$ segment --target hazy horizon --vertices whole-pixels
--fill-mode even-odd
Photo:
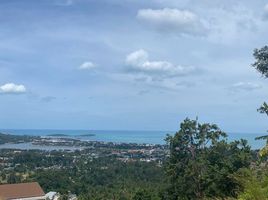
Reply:
[[[0,132],[9,131],[48,131],[84,131],[90,133],[94,133],[94,131],[113,132],[117,132],[115,131],[122,132],[160,132],[164,132],[167,134],[175,134],[179,129],[178,127],[178,130],[144,130],[134,129],[130,130],[118,129],[63,129],[58,129],[40,128],[36,129],[26,128],[21,128],[23,129],[18,128],[14,129],[10,128],[1,128],[0,126]],[[222,131],[227,133],[228,134],[239,134],[244,135],[242,134],[248,135],[252,134],[254,135],[258,134],[259,135],[264,135],[268,132],[262,131],[264,132],[244,132],[230,131],[226,131],[222,130]]]

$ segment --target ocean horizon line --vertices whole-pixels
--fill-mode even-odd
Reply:
[[[57,129],[49,128],[0,128],[0,132],[3,131],[107,131],[116,132],[114,131],[123,132],[165,132],[168,134],[175,133],[179,130],[161,130],[153,129],[155,130],[137,129],[98,129],[64,129],[55,128]],[[250,132],[246,131],[247,132],[241,131],[224,131],[224,130],[222,131],[228,134],[244,134],[249,135],[253,134],[268,135],[268,133],[266,132],[262,132],[254,131]]]

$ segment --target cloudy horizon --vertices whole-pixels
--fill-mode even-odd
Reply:
[[[177,130],[181,121],[185,118],[199,118],[202,122],[217,123],[222,130],[229,132],[265,132],[268,128],[266,116],[258,113],[257,108],[268,99],[268,80],[264,79],[251,65],[254,61],[253,50],[268,44],[268,1],[203,0],[198,2],[191,0],[152,0],[148,1],[136,0],[53,0],[35,1],[3,0],[0,4],[0,18],[1,22],[0,39],[0,128],[57,129],[172,130]]]

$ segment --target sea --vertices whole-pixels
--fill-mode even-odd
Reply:
[[[150,144],[165,144],[165,139],[167,134],[174,135],[175,131],[147,131],[109,130],[47,130],[43,129],[38,130],[26,129],[0,129],[0,132],[3,133],[17,135],[45,136],[59,134],[68,135],[68,137],[82,140],[91,141],[116,142],[114,143],[127,143]],[[248,140],[249,145],[254,149],[259,149],[263,147],[266,143],[266,141],[260,140],[255,140],[255,138],[259,136],[266,135],[265,133],[228,133],[228,141],[230,142],[235,140],[244,139]],[[29,143],[24,143],[22,144],[8,144],[0,145],[0,149],[3,148],[33,149],[51,150],[66,149],[62,147],[48,147],[32,145]],[[74,147],[67,147],[72,150],[77,148]],[[93,136],[84,136],[92,133]]]

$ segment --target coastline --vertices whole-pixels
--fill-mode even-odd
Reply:
[[[86,142],[101,142],[106,143],[111,142],[117,144],[124,143],[129,144],[133,143],[138,144],[148,144],[153,145],[157,144],[161,145],[165,145],[165,140],[167,133],[172,133],[172,131],[116,131],[112,130],[110,131],[96,130],[92,131],[86,130],[28,130],[0,129],[0,133],[15,135],[20,135],[35,136],[43,138],[50,138],[54,139],[67,138],[73,140],[78,140]],[[265,141],[260,140],[256,141],[255,138],[264,134],[248,133],[250,134],[234,133],[228,133],[228,141],[232,141],[242,139],[246,139],[252,148],[253,149],[259,149],[265,145]],[[3,146],[0,145],[0,149],[8,147],[7,145]],[[59,135],[57,136],[48,136],[50,135]]]

